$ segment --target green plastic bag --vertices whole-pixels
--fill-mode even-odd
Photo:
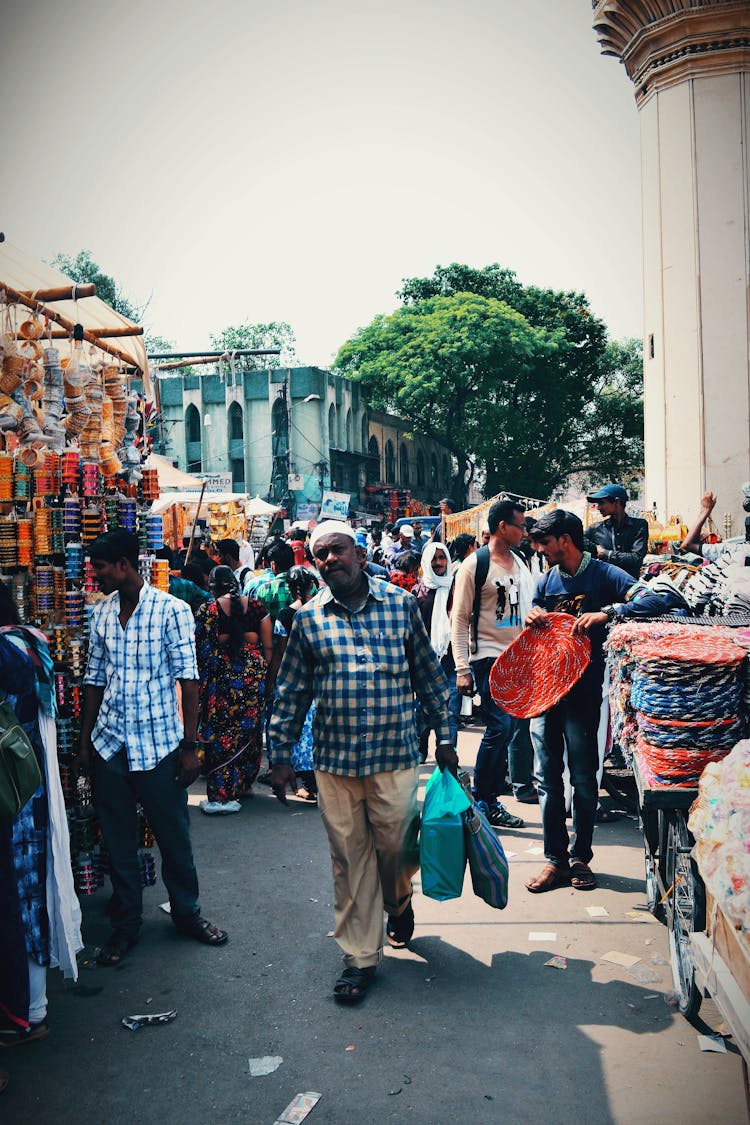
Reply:
[[[472,804],[456,779],[449,771],[436,767],[426,785],[420,836],[420,860],[422,891],[425,896],[441,901],[461,897],[467,856],[463,828],[463,814]]]

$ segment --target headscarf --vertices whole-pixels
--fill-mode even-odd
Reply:
[[[422,581],[427,588],[435,591],[435,595],[431,623],[431,644],[439,660],[445,655],[450,643],[451,627],[447,609],[450,590],[454,579],[448,550],[442,543],[430,542],[425,547],[421,557]],[[437,576],[432,569],[432,561],[437,551],[445,554],[447,565],[446,575]]]

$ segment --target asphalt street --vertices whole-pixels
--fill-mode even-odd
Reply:
[[[330,996],[341,962],[332,936],[331,874],[325,835],[316,806],[294,801],[284,808],[262,786],[237,816],[207,818],[199,812],[200,784],[190,793],[193,836],[205,915],[231,932],[226,947],[210,949],[178,937],[159,905],[167,899],[162,883],[146,891],[142,940],[117,969],[95,968],[92,953],[108,934],[105,889],[83,901],[86,948],[78,985],[65,984],[57,971],[49,972],[49,1038],[0,1053],[0,1066],[10,1072],[10,1086],[0,1099],[0,1122],[73,1123],[239,1122],[272,1125],[298,1092],[315,1091],[322,1096],[306,1120],[311,1125],[366,1125],[387,1122],[439,1125],[453,1121],[561,1123],[739,1123],[746,1119],[740,1058],[729,1039],[727,1054],[701,1052],[697,1032],[669,1003],[672,985],[666,929],[644,912],[643,847],[636,823],[628,818],[596,828],[594,865],[600,887],[588,894],[564,888],[536,897],[524,890],[524,880],[542,864],[539,807],[507,805],[528,819],[526,828],[501,834],[512,867],[508,909],[496,912],[474,896],[468,876],[461,899],[440,904],[415,894],[416,932],[409,951],[388,951],[372,991],[361,1006],[341,1007]],[[123,1016],[176,1009],[175,1021],[133,1032],[120,1025]],[[472,730],[459,735],[462,764],[472,764],[480,734]],[[709,1000],[703,1006],[704,1031],[717,1028],[722,1018]],[[612,951],[640,959],[630,969],[601,959]],[[249,1060],[270,1059],[271,1073],[252,1077]],[[567,958],[566,969],[546,965],[552,957]]]

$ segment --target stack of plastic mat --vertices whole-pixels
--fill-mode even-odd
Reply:
[[[698,627],[699,633],[669,635],[644,641],[633,646],[634,668],[632,678],[631,706],[635,712],[638,729],[636,748],[652,777],[662,784],[688,786],[696,784],[705,766],[726,756],[744,732],[741,705],[746,650],[718,631]]]
[[[681,638],[686,641],[693,638],[699,645],[711,638],[722,638],[731,642],[739,631],[721,626],[682,624],[658,621],[623,622],[612,629],[606,646],[609,652],[610,684],[609,690],[610,716],[613,744],[619,748],[628,764],[632,764],[633,754],[642,736],[639,726],[638,708],[633,700],[633,680],[638,668],[636,657],[642,645],[651,643],[658,650],[663,639]],[[742,714],[750,714],[750,685],[743,701]],[[702,738],[710,741],[712,736],[703,729]],[[678,721],[684,718],[684,714],[677,714]]]
[[[696,841],[693,854],[704,882],[729,919],[737,926],[750,934],[750,740],[738,743],[722,762],[708,765],[701,778],[698,797],[692,806],[688,823]]]

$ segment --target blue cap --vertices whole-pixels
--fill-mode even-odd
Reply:
[[[367,535],[363,532],[356,532],[355,538],[356,544],[363,547],[367,547]]]
[[[626,490],[622,485],[612,483],[604,486],[594,492],[587,494],[587,500],[591,501],[606,500],[620,501],[625,505],[628,500],[628,494]]]

